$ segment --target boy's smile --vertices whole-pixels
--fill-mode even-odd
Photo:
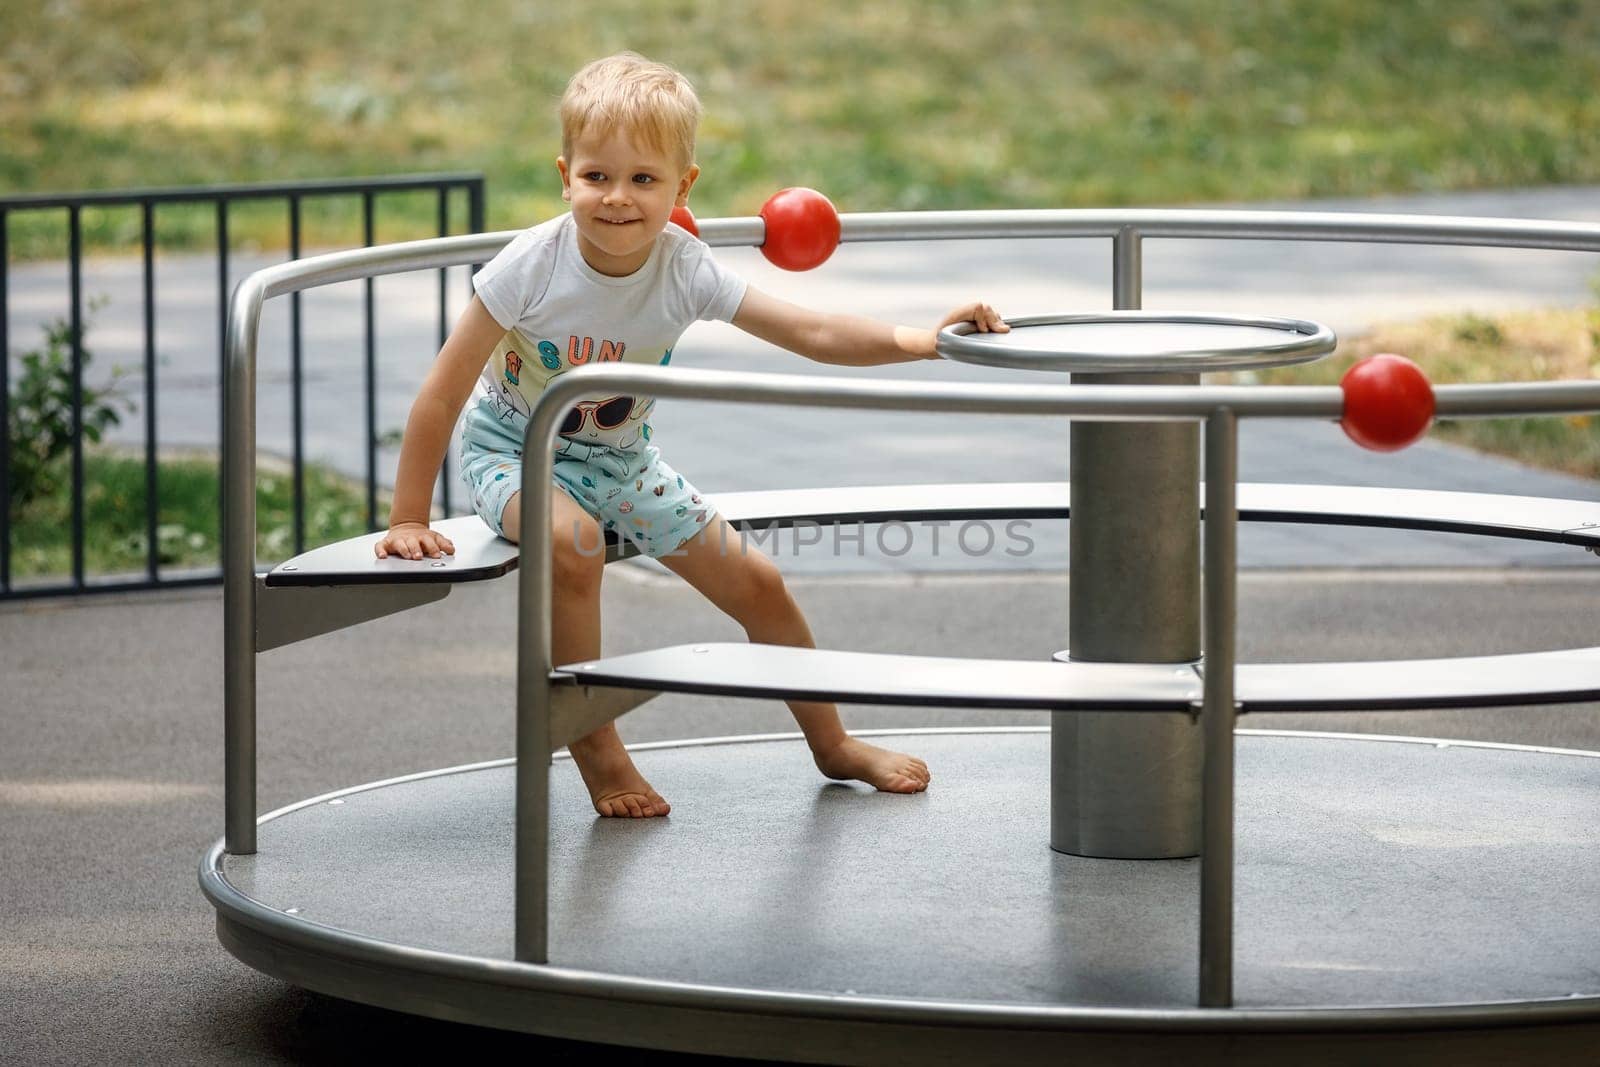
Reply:
[[[653,244],[667,224],[674,205],[685,203],[699,171],[692,163],[685,170],[669,151],[637,144],[621,130],[605,136],[585,135],[571,145],[571,158],[559,157],[556,163],[563,181],[563,199],[571,203],[581,252],[587,264],[604,275],[620,277],[635,273],[648,259]]]

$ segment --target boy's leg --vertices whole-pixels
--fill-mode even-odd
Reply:
[[[563,491],[552,492],[553,567],[552,610],[553,621],[552,644],[553,662],[558,665],[599,658],[601,647],[600,589],[605,557],[603,538],[598,523]],[[638,772],[612,724],[571,743],[568,747],[589,791],[596,811],[603,816],[648,817],[667,814],[671,807]],[[520,541],[520,491],[511,495],[501,517],[507,539]]]
[[[746,551],[739,533],[719,516],[682,546],[659,560],[743,626],[752,642],[814,648],[815,644],[804,616],[788,592],[776,565],[757,548]],[[832,703],[790,701],[788,705],[806,737],[818,767],[826,776],[841,780],[861,780],[883,791],[910,793],[925,790],[931,778],[922,760],[871,745],[847,734]]]

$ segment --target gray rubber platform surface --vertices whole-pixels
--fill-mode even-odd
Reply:
[[[666,820],[601,821],[560,798],[584,795],[574,766],[562,759],[553,774],[551,956],[557,966],[678,982],[843,995],[1132,1008],[1189,1008],[1195,1005],[1199,861],[1087,860],[1048,849],[1049,733],[1030,732],[891,735],[880,742],[922,755],[939,768],[938,788],[914,797],[819,781],[801,740],[671,747],[640,753],[639,766],[660,790],[692,801]],[[1600,929],[1590,920],[1600,892],[1600,757],[1402,741],[1255,734],[1238,739],[1236,1004],[1242,1008],[1383,1007],[1545,999],[1600,992]],[[286,813],[262,827],[258,855],[225,858],[227,878],[245,895],[311,923],[398,944],[500,960],[511,959],[514,770],[503,766],[399,782]]]

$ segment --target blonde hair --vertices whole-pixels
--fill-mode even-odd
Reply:
[[[605,137],[620,132],[638,139],[644,146],[676,156],[685,169],[693,162],[697,127],[703,109],[691,84],[677,70],[629,51],[588,63],[572,77],[562,97],[559,110],[562,129],[562,152],[570,159],[573,142],[590,133]]]

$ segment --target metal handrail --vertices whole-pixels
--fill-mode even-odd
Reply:
[[[615,364],[572,370],[549,383],[531,413],[525,440],[519,594],[516,813],[516,958],[541,964],[547,959],[551,630],[549,529],[552,446],[564,409],[600,384],[652,395],[820,406],[1013,414],[1056,414],[1091,420],[1180,420],[1206,423],[1206,470],[1211,493],[1206,513],[1205,622],[1209,664],[1202,708],[1206,755],[1203,786],[1200,1003],[1208,1007],[1231,1006],[1234,584],[1236,573],[1236,419],[1247,417],[1338,418],[1343,396],[1336,387],[1232,387],[1075,385],[1052,387],[912,383],[634,367]],[[225,849],[233,854],[255,852],[254,475],[254,400],[256,344],[262,304],[269,297],[356,278],[480,262],[499,251],[514,232],[416,242],[340,253],[268,268],[240,283],[230,308],[227,336],[225,471]],[[1139,306],[1142,237],[1345,241],[1488,246],[1600,251],[1600,225],[1562,222],[1288,212],[1115,210],[844,215],[843,240],[866,241],[1110,236],[1114,241],[1113,282],[1119,308]],[[1482,417],[1600,411],[1600,382],[1440,386],[1436,391],[1439,416]],[[741,218],[703,221],[700,236],[716,246],[758,245],[766,237],[762,219]]]
[[[1034,238],[1109,237],[1128,231],[1145,238],[1278,240],[1502,247],[1600,252],[1600,225],[1553,220],[1490,219],[1469,217],[1393,214],[1238,210],[1066,209],[1043,210],[952,212],[898,212],[842,216],[842,241],[888,241],[983,238],[1023,239]],[[743,236],[760,220],[738,219]],[[708,225],[701,223],[703,237]]]
[[[841,215],[841,242],[1109,237],[1272,240],[1449,245],[1600,252],[1600,224],[1558,221],[1380,214],[1303,213],[1258,211],[1042,210],[1024,211],[863,213]],[[517,230],[424,240],[328,254],[274,266],[257,273],[267,283],[261,299],[338,282],[409,271],[466,265],[486,261],[517,236]],[[765,240],[765,224],[759,216],[700,220],[700,239],[712,247],[759,247]]]

